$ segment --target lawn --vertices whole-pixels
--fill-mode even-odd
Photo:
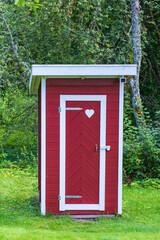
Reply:
[[[57,240],[61,239],[70,240],[83,240],[81,239],[90,240],[131,240],[144,240],[160,240],[160,190],[149,187],[148,188],[123,186],[123,213],[122,217],[117,216],[111,219],[100,218],[99,220],[92,222],[73,222],[70,218],[70,216],[58,217],[50,216],[41,216],[40,214],[39,205],[37,201],[37,178],[26,172],[22,172],[18,170],[1,169],[0,172],[0,240],[48,240],[53,239]]]

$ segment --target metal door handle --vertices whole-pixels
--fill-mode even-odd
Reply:
[[[99,145],[95,144],[95,152],[97,155],[98,151],[98,146]]]
[[[100,146],[102,147],[99,149],[104,150],[110,151],[111,147],[112,146],[107,145],[109,146]]]

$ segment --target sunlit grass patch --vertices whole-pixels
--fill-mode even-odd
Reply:
[[[0,172],[0,240],[34,239],[35,240],[61,239],[78,240],[86,239],[91,240],[112,240],[145,239],[160,240],[160,206],[159,202],[160,196],[160,191],[151,187],[146,188],[130,186],[132,187],[124,186],[123,193],[123,215],[114,217],[113,219],[100,218],[96,221],[86,222],[78,222],[72,221],[69,215],[60,217],[56,217],[53,215],[41,216],[40,211],[40,207],[37,199],[38,195],[37,188],[37,177],[19,170],[17,169],[12,170],[2,169]]]

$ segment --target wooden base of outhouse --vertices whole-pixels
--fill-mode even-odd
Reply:
[[[70,215],[71,219],[77,221],[87,221],[94,220],[100,218],[112,218],[116,216],[116,214],[103,214],[99,215],[101,214],[97,215],[96,214],[92,215]],[[61,217],[65,215],[63,215],[53,215],[56,217]]]
[[[102,217],[105,218],[111,218],[116,216],[114,215],[108,215],[104,214],[106,215],[71,215],[71,219],[74,220],[80,221],[83,220],[81,221],[86,220],[94,220],[101,217],[102,219]]]

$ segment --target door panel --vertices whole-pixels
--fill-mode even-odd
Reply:
[[[66,199],[65,203],[70,204],[99,204],[99,151],[95,154],[95,145],[99,149],[100,141],[100,101],[66,101],[66,109],[82,108],[82,110],[66,110],[66,196],[71,197]],[[78,196],[80,198],[75,198]]]
[[[104,95],[60,95],[60,106],[59,110],[60,114],[60,187],[58,199],[59,199],[59,211],[72,210],[94,210],[105,211],[105,154],[104,147],[106,144],[106,101],[107,97]]]

